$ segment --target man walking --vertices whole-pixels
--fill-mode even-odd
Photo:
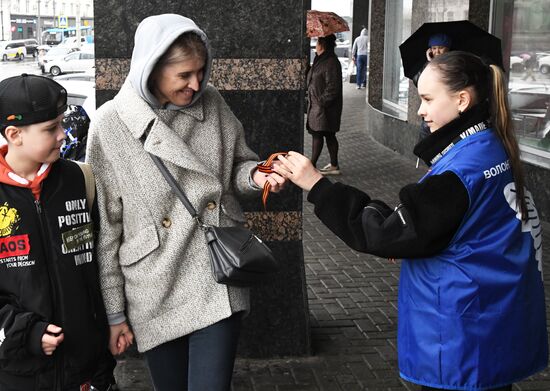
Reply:
[[[366,72],[367,68],[368,48],[368,38],[367,36],[368,32],[366,28],[363,28],[360,35],[355,40],[353,44],[352,51],[352,60],[356,64],[357,70],[356,81],[357,87],[355,88],[360,89],[366,86]]]

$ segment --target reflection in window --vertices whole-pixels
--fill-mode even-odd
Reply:
[[[509,53],[509,101],[515,127],[524,156],[532,162],[550,164],[550,41],[547,37],[550,33],[550,2],[546,0],[508,0],[501,3],[496,12],[501,13],[503,21],[502,28],[504,53]],[[537,158],[532,157],[537,154]]]
[[[395,115],[406,118],[406,114],[408,99],[408,80],[404,75],[398,46],[411,35],[411,22],[412,0],[396,0],[386,2],[386,14],[384,52],[383,95],[384,105],[384,111],[388,112]]]

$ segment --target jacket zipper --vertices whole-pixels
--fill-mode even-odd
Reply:
[[[55,271],[53,270],[54,266],[51,259],[50,254],[51,249],[46,242],[46,237],[51,239],[51,233],[46,223],[45,225],[44,211],[40,200],[35,198],[34,203],[38,216],[39,224],[39,228],[41,235],[41,239],[44,257],[46,261],[46,267],[51,287],[52,297],[53,295],[52,304],[53,319],[56,319],[58,311],[56,304],[58,304],[59,295],[57,289],[57,280]],[[62,360],[62,346],[59,346],[56,350],[54,360],[54,379],[53,390],[62,390],[63,375]]]

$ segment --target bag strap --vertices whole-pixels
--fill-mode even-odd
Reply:
[[[76,161],[82,172],[84,176],[85,181],[86,193],[86,197],[88,204],[88,208],[90,212],[92,208],[95,198],[96,189],[95,186],[95,178],[92,170],[90,165],[86,163]]]
[[[172,189],[176,195],[180,200],[193,218],[202,229],[208,227],[201,221],[197,212],[175,179],[158,156],[148,153],[159,170]],[[140,139],[144,145],[147,134],[146,132]]]

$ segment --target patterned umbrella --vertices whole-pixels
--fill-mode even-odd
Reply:
[[[306,28],[308,37],[323,37],[338,32],[349,31],[349,26],[345,20],[333,12],[326,12],[314,10],[307,10],[307,17]]]

